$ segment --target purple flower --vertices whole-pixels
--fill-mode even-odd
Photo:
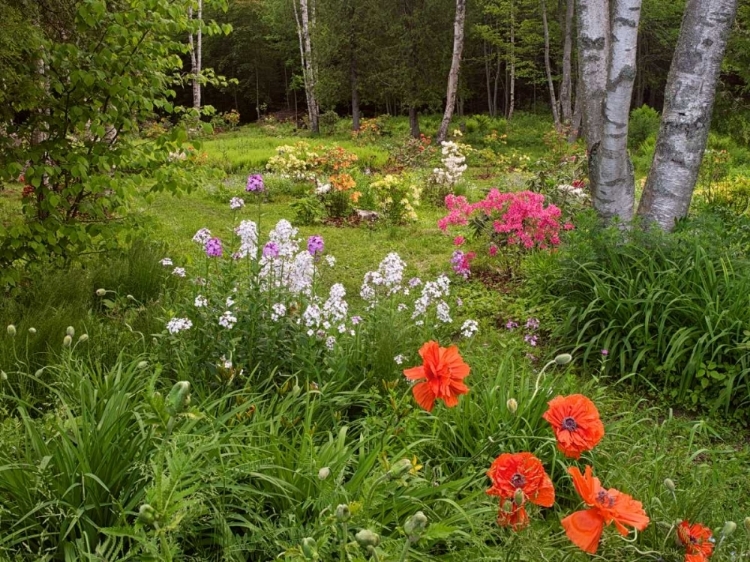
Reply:
[[[266,258],[274,258],[278,257],[279,253],[279,247],[275,242],[271,241],[264,246],[263,251],[263,256]]]
[[[530,345],[530,346],[535,347],[537,346],[538,340],[537,336],[532,334],[528,334],[524,337],[524,341]]]
[[[247,192],[257,192],[259,193],[264,191],[264,184],[263,177],[259,174],[249,175],[247,180],[246,189]]]
[[[528,329],[535,330],[539,328],[540,323],[538,319],[536,318],[529,318],[524,326]]]
[[[221,257],[223,254],[223,249],[222,244],[220,239],[213,237],[208,240],[205,245],[205,252],[208,257]]]
[[[606,349],[602,349],[601,352],[602,355],[606,357],[607,355],[608,357],[609,351]]]
[[[505,326],[507,330],[513,330],[517,328],[518,328],[519,324],[511,320],[509,320],[506,324]]]
[[[309,253],[314,256],[319,253],[322,253],[324,249],[324,242],[322,237],[318,235],[313,235],[308,238],[308,242],[307,247]]]
[[[355,316],[351,317],[351,323],[354,325],[358,325],[362,320],[363,319],[359,316]]]

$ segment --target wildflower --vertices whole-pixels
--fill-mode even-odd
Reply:
[[[169,333],[174,334],[178,333],[178,332],[190,329],[193,325],[190,319],[186,318],[173,318],[168,322],[166,327]]]
[[[202,228],[196,232],[192,239],[195,242],[199,244],[204,245],[211,239],[212,235],[210,231],[206,228]],[[170,258],[164,258],[168,260]],[[162,259],[162,263],[165,265]],[[171,259],[170,264],[171,266]]]
[[[534,334],[526,334],[524,337],[524,341],[533,347],[536,347],[538,343],[538,336]]]
[[[318,195],[323,195],[331,191],[331,187],[330,183],[327,184],[325,184],[321,185],[315,189],[315,193]]]
[[[609,351],[606,349],[602,349],[601,352],[602,356],[606,357],[607,356],[609,355]]]
[[[458,405],[458,396],[468,393],[468,387],[464,384],[463,379],[470,374],[470,368],[463,360],[456,346],[451,346],[447,348],[440,347],[436,341],[429,341],[422,346],[419,353],[423,360],[424,365],[404,370],[406,378],[413,381],[424,381],[414,385],[412,390],[417,403],[431,413],[436,399],[442,399],[448,408]]]
[[[589,509],[578,511],[563,519],[561,523],[569,539],[577,546],[586,552],[592,554],[596,553],[604,526],[614,522],[616,528],[621,535],[627,536],[628,532],[626,525],[642,531],[649,525],[649,519],[644,510],[641,503],[630,496],[615,489],[604,489],[601,485],[600,480],[592,475],[592,466],[587,466],[583,475],[577,467],[568,468],[568,472],[572,477],[575,488]]]
[[[452,323],[452,319],[450,316],[450,309],[448,304],[444,301],[440,301],[437,305],[436,310],[437,319],[444,323],[448,324]]]
[[[177,267],[173,269],[172,274],[183,278],[186,276],[186,272],[184,268],[180,267]]]
[[[231,210],[237,210],[243,207],[244,207],[245,203],[243,199],[238,197],[232,197],[229,204]]]
[[[457,274],[465,278],[468,278],[471,272],[470,268],[471,262],[475,256],[474,252],[465,253],[459,250],[454,250],[451,260],[453,271]]]
[[[322,253],[324,249],[324,242],[322,237],[318,235],[314,235],[308,238],[307,248],[309,253],[314,256],[319,253]]]
[[[282,317],[286,315],[286,306],[281,303],[275,303],[272,307],[271,319],[274,321],[278,321]]]
[[[232,256],[236,258],[255,257],[258,240],[258,232],[256,223],[248,220],[243,220],[235,230],[235,232],[240,239],[241,243],[239,250]]]
[[[466,320],[461,327],[461,331],[462,335],[466,338],[470,338],[474,336],[479,328],[477,320]]]
[[[361,316],[352,316],[351,320],[351,324],[356,325],[360,324],[362,320]]]
[[[194,304],[195,307],[200,308],[205,307],[209,304],[207,298],[202,295],[198,295],[195,299]]]
[[[539,328],[540,324],[539,320],[536,318],[529,318],[525,324],[525,328],[532,330],[536,330]]]
[[[496,245],[492,244],[493,245],[490,245],[488,252],[491,257],[497,256],[496,255],[498,251],[498,247]]]
[[[404,355],[400,354],[394,357],[394,361],[397,365],[401,365],[405,360],[406,358]]]
[[[249,175],[247,180],[246,189],[247,192],[254,192],[258,193],[263,192],[265,187],[263,179],[260,174]]]
[[[206,242],[205,247],[205,252],[208,257],[221,257],[223,254],[223,249],[222,244],[220,238],[212,237]]]
[[[706,562],[713,552],[714,544],[711,529],[699,523],[691,523],[684,520],[677,526],[677,536],[680,542],[686,548],[686,555],[685,562]]]
[[[456,246],[460,246],[464,244],[465,242],[465,238],[462,236],[456,236],[453,241],[453,244]]]
[[[511,331],[519,327],[519,324],[512,320],[508,320],[510,321],[506,322],[505,326],[507,330]]]
[[[582,452],[590,450],[597,445],[604,435],[604,428],[597,409],[591,400],[579,393],[565,397],[559,396],[549,402],[549,408],[542,417],[552,425],[556,437],[558,449],[568,457],[579,459]]]
[[[277,258],[279,255],[279,248],[277,244],[273,241],[269,241],[264,247],[262,253],[263,257],[270,259],[273,258]]]
[[[544,507],[551,507],[554,503],[555,496],[553,484],[550,478],[546,473],[540,460],[529,452],[511,454],[505,453],[496,458],[486,475],[492,480],[492,487],[486,493],[507,500],[513,500],[514,508],[507,511],[501,507],[498,516],[498,525],[503,526],[510,526],[515,530],[522,528],[529,522],[524,506],[526,501]]]
[[[334,256],[330,255],[324,257],[329,267],[333,268],[335,265],[336,261]]]
[[[219,325],[227,329],[232,329],[237,322],[237,318],[233,315],[231,311],[225,311],[220,317],[218,321]]]

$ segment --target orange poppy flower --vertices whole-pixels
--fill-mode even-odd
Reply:
[[[524,527],[529,522],[524,506],[525,501],[544,507],[550,507],[554,504],[555,498],[554,488],[551,479],[546,473],[540,460],[529,452],[511,454],[507,453],[502,454],[494,460],[487,474],[492,482],[492,487],[486,493],[507,500],[513,500],[511,509],[506,509],[502,504],[498,516],[498,524],[502,526],[512,526],[514,530]],[[522,500],[519,506],[517,497],[520,493]]]
[[[442,399],[448,408],[458,405],[458,396],[469,392],[469,388],[464,384],[463,379],[470,374],[470,368],[463,360],[456,346],[451,346],[447,348],[440,347],[436,341],[429,341],[420,348],[419,353],[423,360],[423,365],[404,370],[403,372],[407,379],[414,381],[424,381],[414,385],[412,390],[417,403],[431,413],[436,399]]]
[[[558,449],[568,457],[579,459],[582,452],[593,449],[604,436],[604,427],[601,421],[596,407],[591,400],[579,393],[565,397],[559,396],[549,402],[549,408],[542,417],[552,425],[557,441]]]
[[[686,547],[686,555],[685,562],[706,562],[713,553],[714,545],[711,541],[712,537],[712,530],[699,523],[692,524],[687,521],[682,521],[677,528],[677,535],[680,541]]]
[[[649,519],[644,510],[641,503],[630,496],[615,489],[604,489],[601,485],[600,480],[592,475],[592,466],[587,466],[583,475],[577,467],[572,467],[567,470],[572,477],[576,490],[590,509],[578,511],[563,519],[561,523],[568,537],[576,546],[589,553],[594,554],[597,550],[604,526],[613,523],[621,535],[626,536],[629,532],[626,525],[641,531],[649,525]]]

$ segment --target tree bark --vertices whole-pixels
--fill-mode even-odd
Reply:
[[[578,35],[579,61],[582,89],[577,92],[577,96],[582,97],[583,123],[589,155],[594,147],[600,143],[603,129],[603,108],[607,82],[608,58],[610,47],[610,11],[609,0],[576,0],[578,19]]]
[[[575,104],[573,114],[568,141],[571,144],[577,141],[581,134],[583,110],[583,98],[582,93],[583,89],[580,76],[579,77],[576,86]]]
[[[352,94],[352,131],[360,131],[360,101],[358,89],[358,79],[356,67],[356,62],[352,56],[350,71]]]
[[[193,104],[193,108],[197,110],[201,110],[201,86],[200,79],[202,63],[202,12],[203,0],[198,0],[197,17],[199,25],[195,40],[192,31],[189,35],[189,42],[191,61],[192,84]],[[187,10],[191,21],[193,18],[193,7],[191,5]]]
[[[466,9],[466,0],[456,0],[456,6],[454,24],[454,32],[453,53],[451,67],[448,80],[446,105],[444,115],[437,136],[437,142],[445,141],[456,102],[462,53],[464,44],[464,33]]]
[[[415,106],[409,106],[409,115],[410,133],[413,138],[419,138],[421,134],[419,123],[417,110]]]
[[[544,53],[545,67],[550,95],[551,106],[555,128],[558,133],[562,130],[556,97],[554,84],[552,74],[550,59],[550,48],[549,29],[548,25],[546,4],[545,0],[541,0],[541,7],[543,24],[545,52]]]
[[[575,5],[574,0],[567,0],[565,19],[564,32],[563,61],[562,62],[562,80],[560,90],[560,99],[563,122],[568,126],[572,121],[573,116],[572,99],[572,46],[574,19],[574,9]]]
[[[665,93],[665,103],[653,162],[637,213],[647,222],[658,224],[663,229],[669,231],[674,228],[676,220],[687,215],[707,141],[718,79],[732,25],[736,16],[738,0],[688,0],[686,6],[677,46],[670,70]]]
[[[297,18],[296,0],[293,0],[297,22],[302,54],[303,70],[308,108],[308,113],[310,124],[310,129],[312,133],[319,134],[319,109],[316,96],[316,76],[313,58],[311,35],[311,22],[314,22],[314,0],[299,0],[299,17]]]
[[[510,32],[510,74],[509,103],[507,115],[507,121],[513,120],[512,119],[515,107],[515,27],[515,9],[513,0],[511,0],[510,9],[510,21],[511,25]]]
[[[603,118],[601,142],[593,147],[591,158],[590,177],[594,207],[600,216],[607,221],[617,218],[624,222],[632,220],[635,198],[635,181],[633,167],[627,152],[629,114],[636,74],[637,42],[642,0],[615,0],[614,18],[612,24],[611,50]]]
[[[490,117],[494,117],[493,99],[492,96],[491,80],[490,61],[487,49],[487,44],[486,39],[483,43],[485,70],[487,96],[488,110]]]

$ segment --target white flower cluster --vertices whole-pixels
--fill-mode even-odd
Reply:
[[[286,315],[287,310],[286,306],[282,303],[276,303],[272,305],[271,319],[274,321],[277,321]]]
[[[333,331],[343,334],[348,333],[353,336],[355,331],[347,328],[348,313],[349,307],[345,299],[346,293],[343,285],[337,283],[331,287],[328,298],[321,307],[319,302],[311,302],[303,312],[301,321],[308,329],[307,333],[310,337],[314,336],[321,338],[326,336],[326,346],[331,350],[335,344],[337,338],[329,333]],[[356,324],[353,318],[351,324]]]
[[[450,281],[448,277],[444,275],[440,275],[435,281],[429,281],[424,283],[420,297],[415,302],[412,319],[416,320],[418,325],[422,325],[423,320],[419,319],[426,315],[431,305],[435,304],[437,316],[440,321],[444,323],[451,323],[450,308],[444,298],[450,295]]]
[[[453,187],[461,178],[467,167],[465,162],[466,158],[461,152],[462,146],[452,141],[445,141],[441,143],[442,149],[442,168],[434,168],[432,178],[435,183],[448,187]]]
[[[234,259],[239,259],[247,257],[254,258],[256,257],[258,245],[258,230],[255,222],[248,220],[243,220],[235,230],[235,232],[240,239],[240,248],[233,255]]]
[[[393,252],[385,257],[381,262],[377,271],[370,271],[365,274],[363,283],[360,290],[360,296],[365,300],[373,304],[377,302],[378,294],[378,288],[383,288],[388,295],[392,295],[402,291],[403,276],[406,264],[397,253]]]
[[[160,264],[166,267],[172,266],[173,264],[171,258],[166,257],[161,260],[160,259]]]
[[[220,317],[218,321],[219,325],[227,329],[231,329],[237,322],[237,318],[233,315],[231,311],[225,311]]]
[[[245,206],[245,203],[243,199],[239,197],[232,197],[229,204],[231,210],[237,210]]]
[[[461,328],[461,332],[464,338],[471,338],[478,332],[479,328],[478,321],[469,319],[464,322]]]
[[[208,301],[206,297],[202,295],[198,295],[195,299],[194,304],[195,307],[200,308],[206,307],[208,305]]]
[[[190,329],[193,325],[190,319],[186,318],[172,318],[167,324],[167,329],[169,333],[174,334],[186,330]]]
[[[192,239],[195,242],[203,246],[212,238],[211,232],[206,228],[202,228],[196,232]]]
[[[562,184],[557,186],[557,190],[561,192],[562,194],[567,195],[574,197],[578,199],[585,199],[588,197],[588,193],[581,187],[577,187],[572,185],[566,184]]]
[[[186,271],[184,268],[180,267],[175,267],[172,272],[173,275],[184,278],[186,275]]]

